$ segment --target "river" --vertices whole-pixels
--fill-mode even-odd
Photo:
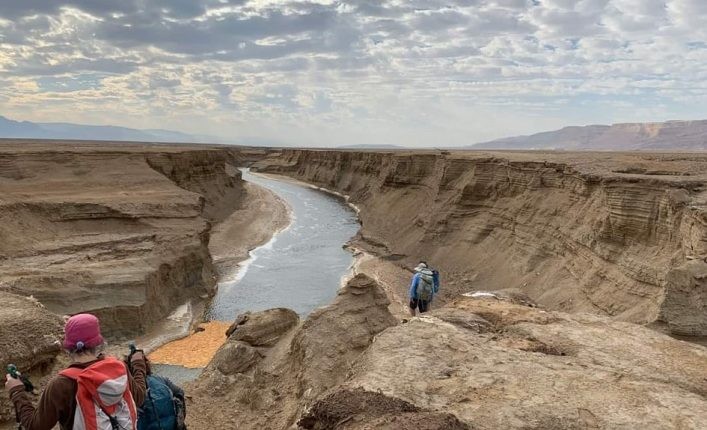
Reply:
[[[238,276],[233,280],[221,283],[207,315],[210,320],[233,321],[237,315],[246,311],[257,311],[278,307],[288,307],[304,317],[316,308],[331,302],[339,287],[341,279],[349,270],[353,260],[351,253],[343,249],[343,245],[357,232],[359,226],[356,214],[341,198],[294,182],[254,174],[244,169],[242,179],[268,189],[284,200],[290,209],[291,223],[287,228],[275,235],[269,243],[252,251],[250,259],[242,264]]]
[[[238,315],[247,311],[258,311],[278,307],[294,309],[302,317],[306,317],[311,311],[332,301],[341,285],[341,280],[349,271],[353,262],[353,255],[342,247],[359,229],[358,215],[341,198],[293,181],[254,174],[245,169],[242,171],[244,180],[268,189],[280,197],[289,206],[291,222],[288,227],[274,235],[268,243],[251,251],[250,258],[242,263],[237,274],[219,283],[217,292],[206,314],[208,320],[232,322]],[[181,384],[198,376],[202,369],[189,369],[180,365],[155,363],[153,367],[156,372]]]

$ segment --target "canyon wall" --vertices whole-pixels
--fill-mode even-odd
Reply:
[[[242,203],[244,189],[239,172],[227,164],[231,158],[227,151],[189,147],[119,145],[73,146],[59,143],[36,149],[31,144],[0,147],[0,270],[3,275],[0,281],[0,290],[37,298],[51,313],[66,314],[89,311],[98,315],[108,336],[133,336],[163,318],[178,305],[191,298],[204,297],[213,292],[215,277],[208,246],[210,227],[225,218]]]
[[[347,195],[361,210],[362,229],[354,244],[384,257],[410,266],[423,258],[443,272],[443,301],[469,290],[521,290],[546,308],[571,312],[590,312],[611,316],[624,321],[665,325],[675,334],[707,336],[707,299],[704,285],[707,251],[707,158],[703,155],[617,154],[437,152],[367,152],[312,150],[281,150],[254,165],[265,172],[282,174]]]

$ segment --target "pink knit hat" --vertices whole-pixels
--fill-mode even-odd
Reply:
[[[82,350],[90,348],[94,348],[102,344],[104,340],[101,335],[99,321],[94,315],[88,314],[79,314],[71,317],[65,324],[65,336],[63,345],[65,349],[69,351]]]

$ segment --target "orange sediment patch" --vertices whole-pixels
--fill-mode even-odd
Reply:
[[[149,360],[154,363],[161,364],[177,365],[189,368],[199,368],[206,367],[220,347],[226,340],[226,330],[230,327],[230,323],[217,321],[200,324],[204,331],[196,332],[185,338],[171,342],[162,346],[149,354]]]

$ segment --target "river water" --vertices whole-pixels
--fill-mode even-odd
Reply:
[[[237,315],[246,311],[257,311],[278,307],[286,307],[294,310],[303,317],[316,308],[331,302],[339,288],[342,276],[349,270],[353,260],[351,253],[343,249],[343,245],[357,232],[359,225],[356,214],[341,198],[294,182],[257,175],[243,169],[243,179],[268,189],[278,195],[290,207],[291,223],[287,228],[275,235],[269,243],[252,251],[250,260],[243,263],[235,279],[221,283],[207,315],[210,320],[233,321]]]

